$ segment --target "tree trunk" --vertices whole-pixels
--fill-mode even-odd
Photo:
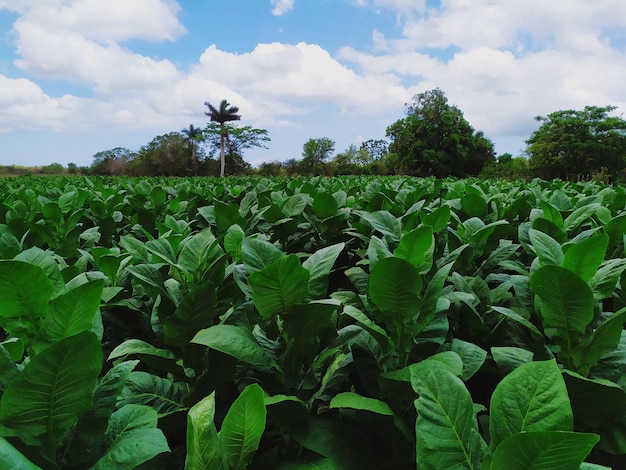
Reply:
[[[220,162],[221,163],[220,170],[220,177],[222,178],[224,177],[225,163],[224,142],[224,135],[222,132],[221,136],[221,140],[220,145],[221,149]]]

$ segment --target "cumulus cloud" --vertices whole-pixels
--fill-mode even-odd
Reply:
[[[294,7],[295,0],[270,0],[273,7],[272,14],[276,16],[280,16],[290,11]]]

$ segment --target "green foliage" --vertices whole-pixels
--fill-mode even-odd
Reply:
[[[406,117],[397,121],[387,128],[387,137],[392,140],[388,150],[393,157],[393,167],[397,173],[426,177],[427,176],[443,177],[452,176],[461,177],[478,175],[484,166],[494,161],[493,144],[480,132],[476,132],[463,116],[462,112],[456,106],[450,105],[443,92],[439,88],[413,96],[413,102],[406,105]]]
[[[600,107],[587,105],[583,110],[562,110],[551,113],[546,116],[539,116],[535,118],[541,125],[527,140],[528,147],[526,152],[530,155],[530,165],[537,176],[548,179],[557,178],[567,179],[588,178],[600,172],[608,172],[610,177],[619,178],[622,171],[626,166],[626,120],[620,117],[608,115],[617,108],[613,106]]]
[[[0,456],[18,468],[414,468],[583,468],[622,467],[626,456],[626,254],[624,246],[625,188],[594,183],[414,179],[409,177],[255,177],[239,178],[23,178],[0,180]]]

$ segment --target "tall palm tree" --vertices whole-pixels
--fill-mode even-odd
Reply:
[[[203,132],[201,128],[198,128],[191,124],[190,123],[189,128],[182,129],[181,133],[184,135],[191,149],[191,157],[194,176],[198,176],[198,163],[196,146],[198,141],[202,140]]]
[[[238,107],[230,106],[227,100],[223,99],[221,102],[219,108],[216,108],[208,102],[203,103],[209,108],[209,112],[205,112],[206,115],[210,117],[210,121],[219,123],[221,128],[220,141],[220,159],[221,163],[220,172],[220,177],[224,177],[225,161],[225,143],[228,139],[228,131],[225,125],[226,122],[231,121],[240,120],[241,116],[237,114],[239,111]]]

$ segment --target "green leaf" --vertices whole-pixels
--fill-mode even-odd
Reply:
[[[232,325],[216,325],[209,328],[199,331],[190,342],[200,344],[230,355],[243,362],[254,365],[269,367],[276,366],[270,355],[261,347],[252,334],[250,330]]]
[[[387,211],[382,211],[370,212],[360,211],[359,215],[371,225],[376,230],[383,234],[387,238],[392,241],[399,241],[402,234],[402,229],[400,220]]]
[[[8,384],[0,401],[0,421],[5,427],[13,429],[21,435],[36,438],[43,435],[43,443],[48,454],[52,456],[57,441],[62,439],[65,433],[75,422],[79,415],[91,407],[93,393],[102,364],[102,352],[100,343],[94,333],[86,331],[52,344],[29,362],[19,376]]]
[[[354,392],[342,392],[333,397],[329,405],[329,409],[342,408],[347,408],[368,411],[378,414],[388,416],[392,416],[393,412],[387,403],[377,399],[366,397]]]
[[[597,365],[601,357],[607,352],[616,348],[620,340],[624,323],[626,323],[626,308],[624,308],[612,315],[602,323],[594,330],[589,340],[573,350],[572,355],[574,363],[577,367],[583,367],[585,371],[590,367]]]
[[[433,233],[438,233],[447,227],[451,215],[450,206],[444,205],[429,213],[422,213],[421,217],[423,225],[430,225],[433,229]]]
[[[278,261],[284,254],[282,251],[270,243],[259,239],[252,239],[245,237],[242,242],[242,260],[248,274],[264,270],[264,269]]]
[[[569,247],[565,254],[563,261],[562,266],[574,272],[586,282],[589,282],[593,277],[604,259],[609,240],[607,235],[602,234],[600,235],[587,238]]]
[[[463,373],[461,377],[464,381],[468,380],[481,368],[485,361],[487,355],[487,351],[472,343],[456,338],[452,340],[451,349],[459,355],[463,363]]]
[[[287,199],[282,207],[282,212],[288,217],[296,217],[301,214],[304,209],[306,208],[307,202],[302,195],[296,194],[287,198]]]
[[[264,392],[258,384],[251,384],[245,388],[229,409],[223,422],[219,433],[219,437],[226,460],[230,469],[237,470],[245,469],[258,449],[261,437],[265,429],[266,419],[266,409],[264,399]]]
[[[149,355],[169,359],[176,359],[176,355],[171,351],[165,349],[161,349],[153,346],[148,343],[138,339],[130,339],[125,341],[113,349],[113,350],[109,355],[108,360],[112,360],[121,357],[139,354]]]
[[[117,406],[119,407],[127,404],[133,404],[146,405],[152,407],[161,417],[171,413],[186,409],[183,403],[183,399],[186,393],[186,386],[175,382],[169,379],[159,377],[150,373],[141,371],[136,371],[130,373],[123,389],[118,398]]]
[[[42,269],[38,266],[20,261],[0,260],[0,326],[13,336],[21,336],[24,329],[32,335],[35,330],[35,324],[37,320],[46,316],[48,311],[48,301],[53,292],[54,287]],[[13,322],[20,319],[20,323]]]
[[[41,470],[41,468],[31,462],[4,438],[0,436],[0,461],[3,468],[14,470]]]
[[[50,302],[49,312],[44,321],[40,335],[40,339],[46,343],[51,343],[84,331],[92,331],[94,318],[98,311],[104,286],[104,280],[94,280],[76,287]]]
[[[379,260],[372,270],[369,278],[368,293],[375,305],[389,318],[405,321],[409,320],[417,315],[420,304],[419,294],[422,286],[422,279],[415,267],[403,259],[391,257]]]
[[[263,270],[251,274],[248,278],[248,283],[251,289],[255,306],[264,319],[270,318],[274,315],[285,312],[294,304],[302,303],[307,299],[309,292],[309,281],[310,275],[309,271],[302,267],[297,256],[293,254],[281,258],[277,261]]]
[[[106,433],[106,453],[90,470],[106,470],[110,469],[131,470],[148,461],[159,454],[170,450],[166,439],[162,431],[157,428],[157,412],[149,406],[127,404],[112,414],[109,423]]]
[[[576,340],[585,332],[587,327],[593,319],[594,298],[590,288],[587,283],[570,270],[557,266],[542,266],[530,278],[531,290],[541,298],[541,313],[543,326],[546,333],[550,338],[560,337],[566,341],[566,354],[569,356]]]
[[[236,262],[241,262],[242,252],[242,245],[245,234],[243,230],[240,226],[235,224],[229,227],[224,237],[224,247],[227,252],[231,255],[232,259]]]
[[[431,369],[444,370],[451,373],[455,376],[460,377],[463,373],[463,364],[459,355],[452,351],[444,351],[428,357],[420,362],[408,366],[404,368],[381,374],[380,377],[391,380],[410,382],[412,376],[421,374],[423,372]]]
[[[120,363],[113,366],[105,375],[95,389],[92,408],[80,416],[78,423],[74,431],[73,438],[67,453],[68,460],[74,467],[78,463],[82,463],[92,461],[101,456],[101,449],[104,444],[104,435],[111,415],[115,410],[117,400],[121,393],[130,374],[140,361],[134,360]]]
[[[508,374],[521,365],[527,363],[532,362],[533,358],[533,353],[525,349],[516,347],[491,347],[491,353],[493,358],[502,374],[503,376]]]
[[[415,426],[417,460],[419,467],[436,469],[455,468],[479,469],[486,446],[478,431],[477,421],[471,397],[463,382],[449,371],[443,371],[435,367],[419,368],[419,373],[411,373],[411,383],[419,398],[414,402],[418,415]]]
[[[548,235],[535,229],[530,229],[528,233],[533,247],[539,259],[542,266],[549,265],[554,265],[559,266],[562,264],[564,257],[561,246],[558,242]]]
[[[428,283],[424,293],[419,316],[414,326],[414,330],[415,334],[421,334],[433,321],[437,312],[437,305],[442,296],[442,291],[454,262],[451,262],[441,267],[434,275]]]
[[[326,297],[328,288],[328,277],[339,255],[345,247],[345,243],[339,243],[318,250],[310,256],[302,263],[302,267],[306,269],[310,272],[310,278],[309,282],[310,294],[313,298],[317,299]]]
[[[216,239],[208,227],[190,237],[183,242],[178,258],[178,265],[190,274],[195,274],[200,266],[209,258],[214,254],[221,251],[216,242]]]
[[[498,385],[491,397],[490,410],[490,432],[491,438],[490,445],[493,450],[505,439],[521,432],[542,431],[571,431],[573,427],[573,415],[565,383],[555,360],[533,362],[521,365],[504,378]]]
[[[409,232],[402,237],[399,245],[393,252],[394,256],[403,259],[407,261],[417,268],[418,272],[423,274],[429,271],[432,266],[434,247],[434,241],[433,230],[431,226],[426,225],[417,228]]]
[[[312,208],[313,206],[313,211],[317,217],[324,219],[332,216],[336,214],[338,210],[339,206],[337,200],[330,193],[326,192],[319,192],[314,198]]]
[[[599,435],[570,432],[554,431],[538,431],[536,432],[524,432],[509,437],[500,444],[494,452],[491,464],[491,470],[545,470],[564,469],[579,470],[581,464],[599,440]]]
[[[198,470],[211,469],[220,470],[225,467],[224,455],[214,422],[215,408],[215,391],[196,404],[189,410],[187,418],[187,433],[186,437],[187,447],[185,465],[185,470]]]
[[[145,247],[156,256],[156,257],[170,265],[176,265],[176,256],[172,247],[170,243],[167,239],[160,238],[160,239],[151,240],[145,243]]]

